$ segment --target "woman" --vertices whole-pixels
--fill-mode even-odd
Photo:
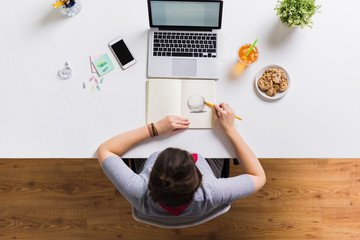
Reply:
[[[105,173],[116,187],[133,206],[141,214],[151,217],[172,217],[176,216],[187,217],[201,217],[234,201],[252,194],[260,189],[265,183],[266,179],[264,171],[256,156],[246,144],[234,126],[235,115],[229,104],[214,105],[214,114],[216,125],[220,127],[228,137],[233,145],[238,160],[244,174],[228,178],[220,178],[222,164],[218,161],[205,160],[200,154],[191,154],[181,149],[169,148],[151,155],[147,160],[136,164],[136,174],[119,158],[134,145],[155,135],[172,134],[187,129],[190,123],[187,119],[176,116],[167,116],[154,124],[135,129],[112,138],[101,145],[98,149],[98,159]]]

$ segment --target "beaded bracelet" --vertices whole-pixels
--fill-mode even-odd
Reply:
[[[154,136],[158,136],[158,131],[154,124],[155,123],[151,123],[151,125],[153,133]]]

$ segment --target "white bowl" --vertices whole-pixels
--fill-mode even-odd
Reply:
[[[263,97],[267,99],[272,100],[278,99],[282,97],[287,93],[289,89],[291,84],[290,77],[289,73],[282,67],[278,65],[268,65],[264,67],[256,74],[255,79],[255,88],[259,94]],[[272,97],[265,94],[265,92],[260,89],[259,88],[257,84],[257,83],[259,79],[265,71],[266,70],[271,67],[276,68],[278,68],[282,70],[286,73],[286,77],[288,82],[288,86],[286,90],[283,92],[279,92],[277,93],[273,96]]]

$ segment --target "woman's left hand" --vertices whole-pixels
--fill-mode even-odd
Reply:
[[[186,129],[189,128],[190,122],[188,119],[178,116],[167,116],[155,123],[155,127],[157,128],[159,135],[164,134],[172,134]]]

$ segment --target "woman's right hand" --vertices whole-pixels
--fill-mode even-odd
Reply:
[[[172,134],[180,131],[189,128],[190,122],[188,119],[177,116],[167,116],[165,117],[154,124],[156,128],[158,131],[159,135],[164,134]]]
[[[222,103],[218,105],[214,104],[214,115],[216,123],[217,124],[223,129],[225,133],[228,133],[229,131],[233,131],[234,129],[235,114],[233,110],[229,105],[225,103]]]

